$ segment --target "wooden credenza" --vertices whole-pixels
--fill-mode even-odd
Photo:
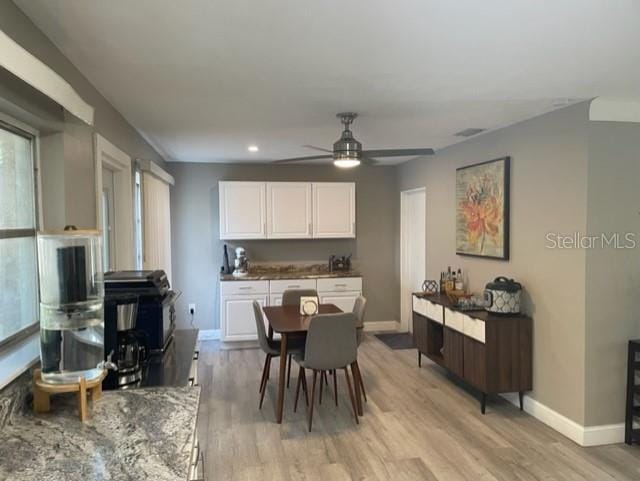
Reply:
[[[481,410],[484,415],[487,394],[518,392],[522,409],[523,393],[532,389],[532,318],[522,315],[509,316],[492,314],[485,311],[460,311],[455,308],[446,296],[436,295],[413,294],[413,334],[418,353],[418,363],[421,367],[422,354],[478,390],[481,394]]]

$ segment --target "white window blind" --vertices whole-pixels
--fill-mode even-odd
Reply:
[[[142,204],[143,230],[143,268],[150,270],[161,269],[165,271],[170,283],[172,279],[171,272],[171,231],[170,208],[170,185],[149,172],[143,172],[143,200]]]
[[[0,125],[0,346],[22,334],[37,322],[37,270],[35,237],[36,225],[34,157],[33,152],[33,138],[8,126]]]

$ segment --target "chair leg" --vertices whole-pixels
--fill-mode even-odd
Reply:
[[[323,389],[326,372],[324,371],[320,371],[320,377],[319,396],[319,405],[321,405],[322,401]]]
[[[327,371],[323,371],[325,384],[328,386],[329,385],[328,380]]]
[[[344,370],[348,388],[350,400],[352,405],[353,411],[356,421],[357,424],[359,424],[358,413],[357,411],[355,399],[349,376],[348,369],[349,368],[345,367]]]
[[[308,409],[309,403],[308,389],[306,377],[306,373],[303,367],[302,369],[302,387],[305,397],[305,401],[307,409]]]
[[[268,376],[264,383],[260,398],[259,409],[263,408],[262,407],[264,398],[266,391]],[[267,356],[268,361],[265,364],[268,373],[270,369],[271,360],[272,356],[268,355]]]
[[[311,432],[312,426],[312,422],[314,406],[315,391],[316,387],[317,377],[318,372],[317,370],[313,370],[313,377],[311,395],[309,410],[308,430]]]
[[[334,369],[333,371],[331,371],[333,374],[334,392],[334,396],[336,408],[338,406],[338,402],[337,383],[337,377]]]
[[[262,375],[260,384],[259,393],[261,393],[266,382],[268,369],[269,369],[270,361],[270,356],[268,353],[265,358],[265,360]]]
[[[286,387],[289,388],[290,384],[291,370],[292,358],[292,354],[289,354],[288,357],[288,365],[287,378],[287,382]]]
[[[296,389],[295,399],[294,404],[294,412],[298,411],[297,410],[297,406],[299,397],[300,390],[302,383],[303,372],[303,368],[300,365]]]
[[[362,375],[357,360],[356,360],[355,364],[357,372],[358,379],[364,401],[367,402],[367,398],[364,386]]]

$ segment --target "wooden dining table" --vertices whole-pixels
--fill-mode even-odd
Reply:
[[[298,305],[292,305],[288,306],[270,306],[262,307],[269,324],[268,333],[269,338],[273,339],[273,333],[279,333],[281,337],[280,346],[280,361],[279,370],[278,393],[276,405],[276,417],[277,423],[281,423],[283,418],[284,398],[286,379],[287,345],[289,337],[293,335],[305,335],[309,328],[310,320],[313,316],[308,316],[300,314],[300,309]],[[342,313],[343,311],[333,304],[319,304],[318,314],[331,314]],[[355,387],[355,392],[358,414],[362,416],[362,406],[359,378],[354,381]],[[363,324],[361,320],[356,320],[356,328],[362,328]],[[359,369],[352,369],[354,376],[359,375]]]

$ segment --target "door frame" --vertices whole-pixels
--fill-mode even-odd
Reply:
[[[405,287],[405,267],[407,251],[406,245],[408,240],[405,235],[405,232],[407,220],[405,211],[406,209],[406,201],[408,196],[418,193],[425,193],[425,228],[426,226],[426,187],[417,188],[401,191],[400,196],[400,269],[400,323],[400,332],[411,332],[411,323],[409,317],[410,312],[403,316],[405,308],[405,301],[403,298]],[[425,264],[423,268],[426,277],[426,231],[425,233]]]
[[[127,270],[135,268],[134,232],[133,213],[133,197],[132,164],[130,156],[100,135],[95,133],[94,141],[96,200],[96,224],[100,230],[102,223],[102,194],[103,190],[102,171],[103,167],[114,172],[114,215],[113,224],[115,228],[115,245],[111,246],[112,250],[111,255],[116,270]]]

